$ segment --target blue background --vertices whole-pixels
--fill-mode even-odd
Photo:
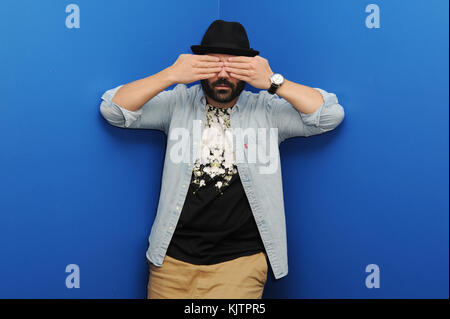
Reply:
[[[108,89],[158,72],[174,63],[180,53],[191,53],[190,45],[199,43],[208,26],[216,19],[241,22],[246,28],[252,47],[268,60],[272,69],[292,81],[334,92],[347,113],[344,122],[334,131],[318,136],[288,139],[280,147],[281,152],[288,237],[289,276],[275,281],[270,273],[264,296],[270,298],[448,298],[449,248],[448,191],[448,1],[377,1],[381,16],[381,29],[368,29],[365,25],[367,1],[356,0],[346,1],[319,0],[287,1],[256,0],[134,1],[79,0],[81,29],[69,29],[65,26],[67,2],[4,0],[0,14],[0,108],[2,116],[0,150],[0,298],[145,298],[148,272],[145,260],[147,240],[157,207],[165,145],[165,133],[153,130],[130,130],[113,127],[102,118],[99,109],[102,93]],[[376,263],[380,268],[381,288],[367,289],[365,266]],[[80,265],[80,289],[68,289],[65,285],[67,264]]]

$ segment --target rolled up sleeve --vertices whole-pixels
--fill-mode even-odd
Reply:
[[[142,114],[143,109],[141,108],[136,111],[131,111],[121,107],[113,102],[112,101],[113,98],[118,89],[124,85],[121,85],[117,87],[109,90],[104,93],[101,98],[103,100],[100,106],[100,111],[103,117],[112,125],[123,128],[129,128]]]
[[[321,134],[334,129],[343,121],[345,115],[343,107],[340,105],[336,95],[319,88],[313,88],[320,92],[324,100],[323,104],[313,113],[304,113],[299,111],[291,104],[286,100],[282,98],[273,97],[269,99],[269,105],[271,106],[273,121],[278,129],[279,143],[286,139],[299,136],[306,137],[313,135]]]
[[[116,93],[123,85],[118,86],[105,92],[102,96],[102,101],[100,105],[100,112],[107,122],[112,125],[123,128],[148,129],[155,129],[168,133],[169,127],[177,97],[183,89],[187,89],[185,85],[178,84],[174,89],[162,91],[148,101],[139,109],[135,111],[131,111],[120,106],[111,101]]]

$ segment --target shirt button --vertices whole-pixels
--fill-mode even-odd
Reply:
[[[184,184],[181,186],[184,188],[187,186]]]
[[[179,206],[176,206],[176,210],[179,210]]]
[[[170,225],[169,230],[172,230],[174,228],[171,226]]]

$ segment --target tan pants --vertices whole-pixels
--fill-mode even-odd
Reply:
[[[178,260],[166,255],[162,267],[157,267],[148,261],[149,267],[149,279],[147,289],[147,299],[198,299],[260,299],[267,279],[267,274],[268,266],[265,253],[261,252],[260,253],[248,256],[241,257],[228,261],[212,265],[196,265]]]

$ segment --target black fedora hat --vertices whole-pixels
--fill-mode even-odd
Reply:
[[[219,53],[243,56],[248,56],[252,57],[258,55],[260,51],[253,50],[250,46],[246,31],[242,24],[235,22],[229,22],[222,20],[215,20],[209,27],[205,33],[200,45],[192,45],[191,49],[194,54]]]

